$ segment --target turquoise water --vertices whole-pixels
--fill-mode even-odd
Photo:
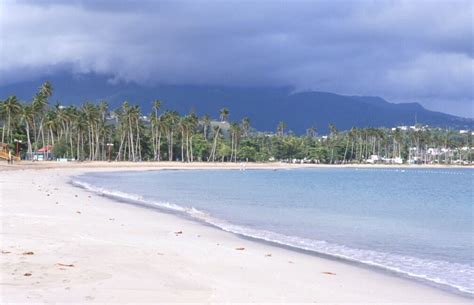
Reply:
[[[474,293],[473,199],[474,171],[467,169],[297,169],[293,170],[173,170],[138,172],[96,173],[75,177],[73,183],[97,192],[142,204],[175,211],[215,225],[225,230],[240,234],[383,268],[469,294]]]

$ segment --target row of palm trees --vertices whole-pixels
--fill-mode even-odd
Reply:
[[[50,112],[47,112],[48,99],[52,94],[52,87],[49,82],[45,82],[39,89],[38,93],[34,97],[32,103],[28,105],[24,105],[20,103],[16,96],[11,96],[1,103],[0,108],[3,118],[2,136],[1,141],[3,143],[7,142],[12,144],[13,140],[13,126],[21,122],[23,122],[26,126],[27,146],[29,156],[33,150],[32,142],[35,146],[34,149],[38,150],[38,144],[41,142],[44,148],[46,142],[48,142],[53,135],[50,123]],[[48,138],[45,137],[45,131]],[[51,141],[55,141],[53,137]]]
[[[413,130],[374,128],[354,128],[340,133],[334,125],[329,125],[329,136],[318,137],[316,127],[309,128],[305,136],[296,136],[286,131],[288,127],[285,122],[279,122],[274,133],[260,133],[251,129],[250,121],[247,117],[238,122],[229,122],[230,111],[226,108],[221,108],[218,120],[212,120],[208,114],[200,118],[193,112],[183,116],[176,112],[168,110],[162,111],[163,103],[157,99],[152,103],[151,112],[148,116],[144,116],[140,108],[125,101],[118,109],[111,112],[106,101],[95,103],[86,102],[80,107],[73,106],[49,105],[49,99],[54,92],[50,82],[45,82],[38,90],[30,103],[22,103],[13,95],[0,103],[0,110],[2,126],[2,142],[12,144],[15,138],[25,138],[26,146],[25,158],[31,159],[39,148],[52,146],[56,156],[84,160],[105,160],[112,158],[118,161],[167,160],[180,160],[184,162],[205,161],[213,162],[222,161],[256,160],[265,161],[276,159],[308,159],[331,164],[338,163],[363,162],[372,155],[388,158],[419,159],[432,162],[440,162],[455,158],[471,160],[471,133],[460,136],[451,130],[418,128]],[[444,149],[444,155],[436,154],[437,161],[433,159],[433,154],[428,154],[429,148]],[[450,149],[457,148],[459,152],[462,147],[469,147],[458,155],[446,154]]]

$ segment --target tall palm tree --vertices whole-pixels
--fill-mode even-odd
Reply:
[[[177,124],[179,120],[179,114],[175,111],[166,111],[162,116],[162,124],[164,130],[166,134],[168,151],[168,160],[173,162],[174,135],[177,128]]]
[[[285,130],[287,126],[285,122],[281,121],[278,123],[277,130],[277,136],[278,134],[281,138],[284,134],[284,130]]]
[[[16,117],[20,112],[21,108],[21,105],[17,99],[16,96],[10,96],[1,104],[2,110],[1,108],[2,113],[4,113],[7,121],[6,122],[6,136],[9,143],[12,143],[13,139],[12,138],[12,127],[11,129],[12,118]],[[5,142],[5,123],[4,121],[4,126],[2,132],[2,142]]]
[[[193,112],[186,117],[187,127],[187,147],[189,147],[188,152],[189,152],[188,156],[187,154],[188,162],[192,162],[194,161],[193,148],[193,143],[192,141],[199,124],[199,120],[196,114]]]
[[[156,117],[158,117],[158,113],[162,106],[162,102],[160,100],[157,100],[153,101],[152,111],[153,110],[154,112]]]
[[[49,145],[51,140],[51,143],[54,147],[55,143],[54,132],[56,130],[57,126],[57,115],[55,111],[51,109],[46,112],[45,116],[45,120],[44,124],[47,129],[48,139],[46,143]]]
[[[32,145],[31,141],[30,132],[31,124],[34,119],[34,115],[32,106],[30,105],[22,105],[20,112],[20,116],[21,120],[25,123],[25,127],[27,138],[27,143],[28,149],[27,154],[27,158],[29,161],[32,157]]]
[[[330,159],[330,163],[331,165],[334,161],[334,154],[335,142],[337,139],[338,132],[336,126],[333,124],[329,124],[330,136],[331,154]]]
[[[33,125],[35,141],[35,150],[37,150],[38,140],[41,135],[42,143],[44,148],[45,144],[44,127],[45,112],[47,108],[48,103],[48,99],[53,93],[53,89],[50,83],[47,80],[44,84],[37,89],[39,90],[33,99],[32,105],[35,115],[35,120],[33,121]]]
[[[43,95],[46,99],[52,96],[53,92],[53,88],[50,82],[48,81],[46,81],[40,86],[39,91],[41,95]]]
[[[239,141],[242,132],[241,128],[239,124],[234,122],[235,123],[231,123],[229,130],[230,131],[231,141],[231,152],[230,161],[232,162],[233,158],[235,162],[237,162],[237,158]]]
[[[217,145],[218,139],[220,134],[221,126],[219,123],[216,128],[214,130],[214,138],[210,156],[209,157],[207,161],[212,160],[213,163],[215,160]],[[229,116],[229,110],[226,108],[221,108],[219,112],[219,120],[222,122],[226,122]]]
[[[226,122],[229,116],[229,112],[228,108],[227,108],[223,107],[225,108],[220,109],[219,114],[219,118],[221,122]]]
[[[90,102],[85,102],[82,108],[82,112],[84,113],[87,123],[88,127],[87,137],[88,141],[89,155],[88,153],[89,160],[96,160],[96,147],[97,143],[96,138],[98,133],[98,129],[97,127],[99,119],[99,112],[98,107]]]
[[[211,120],[208,114],[205,114],[202,118],[203,132],[203,136],[206,141],[207,141],[208,137],[208,129],[211,123]]]
[[[307,136],[309,136],[311,138],[315,138],[317,134],[317,132],[316,127],[312,126],[309,128],[308,128],[306,132]]]
[[[250,129],[250,119],[248,117],[244,117],[241,122],[241,127],[243,135],[243,137],[247,137]]]

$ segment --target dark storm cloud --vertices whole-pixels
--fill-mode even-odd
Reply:
[[[56,1],[7,1],[1,3],[0,30],[2,43],[0,57],[0,83],[60,69],[70,69],[75,72],[95,72],[113,75],[112,81],[133,81],[141,83],[180,83],[254,86],[263,85],[291,85],[300,90],[310,89],[348,94],[379,95],[394,101],[418,101],[433,109],[473,116],[473,5],[469,1],[177,1]]]

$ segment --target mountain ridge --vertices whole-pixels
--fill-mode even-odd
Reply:
[[[80,77],[74,77],[68,74],[61,74],[47,78],[53,84],[54,94],[49,103],[53,104],[57,101],[65,105],[80,105],[86,101],[95,102],[106,99],[112,109],[119,107],[126,100],[141,107],[145,113],[150,112],[153,99],[163,100],[163,109],[175,110],[181,113],[194,111],[199,115],[208,114],[212,117],[217,118],[219,109],[225,107],[230,108],[230,120],[239,120],[246,116],[250,118],[253,127],[262,131],[274,131],[279,121],[285,121],[289,129],[298,134],[303,134],[310,126],[315,126],[320,133],[327,133],[329,123],[335,124],[339,130],[346,130],[355,127],[391,127],[399,125],[413,125],[417,123],[440,127],[447,127],[461,129],[472,129],[474,120],[429,110],[418,103],[391,103],[380,97],[374,96],[347,96],[334,93],[314,91],[294,92],[291,87],[239,87],[176,85],[160,85],[144,86],[133,83],[112,84],[107,76],[87,74]],[[0,86],[0,100],[14,94],[20,99],[29,101],[45,79]]]

